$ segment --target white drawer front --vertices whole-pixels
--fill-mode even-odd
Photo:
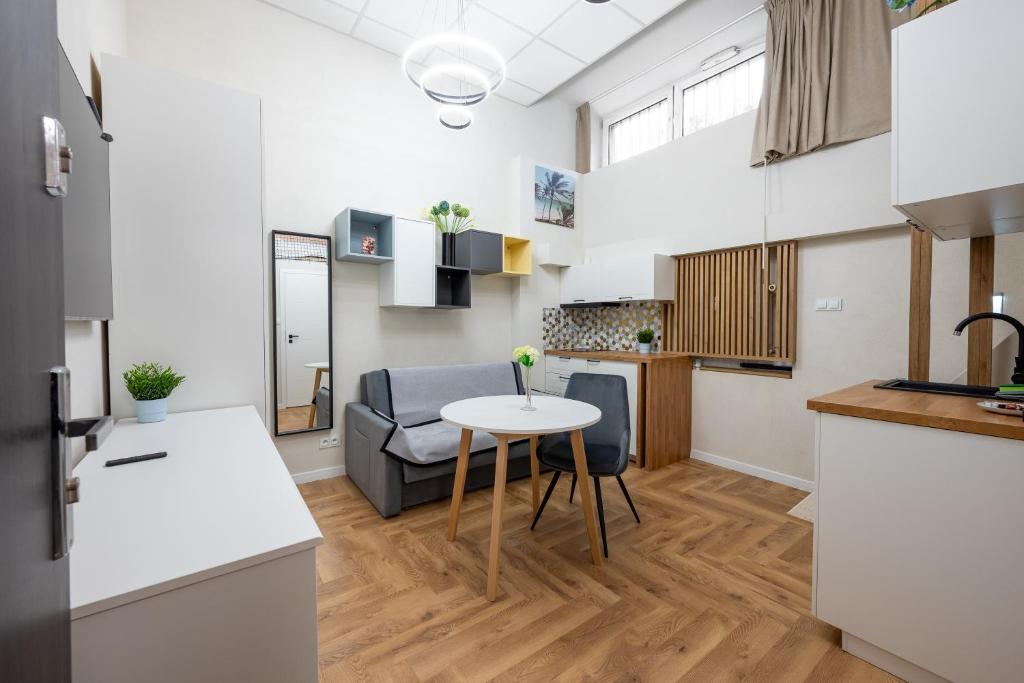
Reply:
[[[549,373],[559,373],[568,375],[574,372],[581,372],[586,370],[586,361],[581,358],[566,356],[547,355],[546,358],[546,371]]]
[[[569,380],[570,374],[568,373],[548,372],[546,375],[546,381],[545,388],[547,392],[563,396]]]

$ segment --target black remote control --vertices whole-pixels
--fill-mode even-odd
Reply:
[[[154,453],[147,454],[111,460],[110,460],[105,463],[105,467],[110,467],[144,461],[167,457],[167,452],[156,452]]]

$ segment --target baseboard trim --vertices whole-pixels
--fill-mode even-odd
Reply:
[[[809,492],[814,491],[814,482],[776,471],[698,450],[692,449],[690,458],[757,477]]]
[[[297,484],[302,484],[329,478],[339,477],[345,475],[345,469],[344,465],[325,468],[292,474],[293,481]]]

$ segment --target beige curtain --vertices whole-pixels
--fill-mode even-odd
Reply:
[[[760,164],[766,154],[773,160],[805,153],[829,145],[874,136],[890,130],[890,30],[908,18],[905,13],[893,13],[882,0],[766,0],[765,7],[768,17],[764,90],[760,104],[751,157],[752,165]]]
[[[585,103],[577,108],[576,130],[575,170],[579,173],[588,173],[591,169],[591,113],[589,103]]]

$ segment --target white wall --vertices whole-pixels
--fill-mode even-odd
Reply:
[[[622,162],[595,170],[583,177],[578,223],[583,226],[585,246],[590,256],[642,250],[678,254],[761,242],[764,169],[748,166],[756,112],[751,112]],[[889,134],[822,150],[769,166],[769,241],[842,233],[904,223],[904,217],[890,207],[889,165],[890,161]]]
[[[103,51],[123,55],[127,39],[125,27],[125,0],[58,0],[58,37],[85,92],[100,99],[98,71],[99,56]],[[65,321],[65,361],[72,373],[71,412],[74,417],[98,416],[104,413],[104,349],[101,323],[88,321]],[[83,439],[72,440],[73,456],[78,460],[84,453]]]
[[[809,398],[872,379],[888,379],[907,376],[908,344],[910,238],[906,228],[894,228],[800,242],[798,258],[797,355],[792,380],[700,371],[694,373],[693,447],[697,450],[813,481],[813,414],[805,409]],[[967,336],[953,337],[953,326],[968,314],[968,241],[935,243],[933,267],[931,379],[935,381],[963,381]],[[1018,316],[1024,315],[1024,283],[1019,265],[1024,262],[1024,234],[998,236],[995,287],[1008,293],[1008,314]],[[840,312],[815,312],[814,299],[825,296],[843,296],[845,308]],[[1015,336],[998,350],[994,365],[1006,372],[1008,347],[1016,350]],[[997,345],[1011,335],[1012,329],[997,322],[994,332]],[[1009,376],[994,375],[994,381],[1008,380]]]
[[[443,130],[434,119],[434,109],[402,76],[398,58],[253,0],[133,0],[128,7],[129,57],[257,94],[263,99],[265,227],[333,235],[333,217],[348,205],[414,216],[441,197],[471,206],[481,228],[508,232],[508,170],[511,160],[521,153],[567,167],[573,158],[574,108],[560,101],[549,101],[527,109],[495,97],[481,105],[473,128],[459,133]],[[387,366],[504,360],[513,347],[512,292],[520,283],[494,277],[474,277],[473,308],[467,311],[393,310],[378,307],[378,269],[368,264],[335,263],[334,282],[335,415],[342,416],[344,403],[356,399],[359,373]],[[342,466],[344,454],[338,449],[318,450],[318,434],[284,437],[276,441],[292,473]],[[334,431],[341,434],[344,426],[339,418]]]

